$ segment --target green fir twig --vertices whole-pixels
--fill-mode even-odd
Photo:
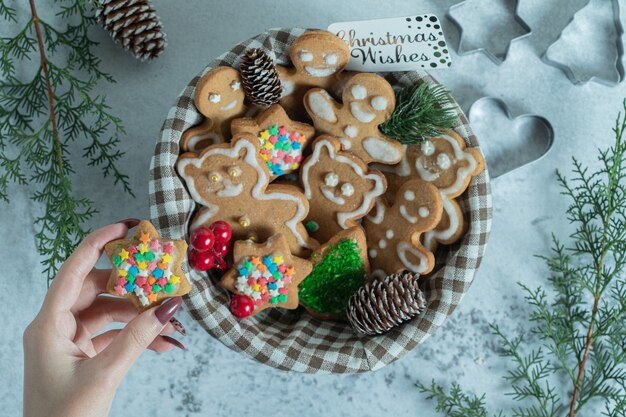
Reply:
[[[511,360],[513,367],[504,377],[511,389],[509,393],[515,403],[509,408],[510,415],[517,417],[573,417],[593,414],[589,409],[594,405],[603,407],[602,415],[609,417],[626,417],[626,110],[626,99],[623,113],[619,114],[614,128],[615,142],[609,149],[599,151],[600,168],[593,172],[573,157],[573,174],[570,180],[557,171],[557,180],[570,201],[566,216],[575,228],[570,245],[566,246],[553,236],[552,256],[541,256],[551,272],[548,290],[542,288],[532,289],[520,284],[525,293],[525,299],[532,308],[530,319],[532,331],[541,342],[541,347],[525,347],[523,335],[512,338],[505,335],[496,324],[491,328],[499,340],[503,356]],[[457,384],[448,392],[434,382],[429,386],[418,385],[419,390],[429,398],[437,400],[437,410],[446,416],[485,417],[487,413],[484,398],[466,395]],[[563,391],[562,381],[568,381]]]
[[[92,200],[74,195],[72,184],[74,170],[70,162],[71,156],[77,146],[82,147],[82,155],[88,165],[100,167],[104,176],[109,176],[127,192],[132,195],[129,178],[116,166],[123,154],[118,148],[121,135],[124,131],[121,120],[110,113],[104,97],[92,94],[101,79],[113,83],[111,76],[99,70],[100,61],[91,50],[97,44],[88,37],[88,29],[95,21],[89,2],[85,0],[56,0],[57,15],[62,27],[58,27],[39,18],[34,0],[29,0],[31,16],[22,27],[18,27],[17,11],[4,0],[0,0],[0,16],[7,22],[15,25],[15,36],[0,38],[0,199],[9,202],[9,188],[12,184],[27,188],[34,200],[44,206],[44,214],[35,218],[37,247],[43,258],[44,271],[49,281],[55,276],[58,268],[88,231],[84,225],[96,212]],[[39,67],[31,77],[16,72],[16,65],[22,66],[27,61],[39,62]]]
[[[415,86],[404,87],[396,96],[396,107],[390,118],[380,125],[381,132],[403,144],[413,144],[418,143],[426,139],[439,136],[444,131],[454,127],[456,120],[456,115],[450,93],[441,85],[431,86],[425,82]]]

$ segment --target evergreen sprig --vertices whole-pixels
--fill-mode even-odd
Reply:
[[[426,139],[439,136],[443,131],[453,128],[456,121],[456,117],[449,92],[441,85],[430,86],[426,83],[422,83],[416,86],[408,86],[399,91],[396,97],[396,107],[390,118],[380,125],[381,132],[403,144],[413,144],[418,143]]]
[[[557,171],[557,180],[571,203],[567,210],[567,218],[575,228],[568,247],[553,236],[552,256],[541,256],[551,272],[549,279],[550,289],[532,289],[520,284],[524,291],[526,300],[532,308],[530,319],[533,332],[541,342],[541,346],[533,348],[524,345],[522,336],[511,338],[505,335],[497,325],[492,325],[493,332],[499,338],[504,356],[512,360],[513,368],[504,377],[511,388],[510,394],[515,403],[508,414],[517,417],[534,417],[579,416],[592,405],[603,405],[602,415],[609,417],[626,417],[626,137],[626,100],[623,114],[619,114],[614,128],[615,142],[609,149],[599,151],[600,168],[593,172],[573,157],[573,176],[569,180]],[[433,381],[431,386],[418,385],[419,390],[438,402],[437,410],[448,416],[485,417],[488,411],[483,397],[468,396],[456,384],[447,392]],[[568,381],[564,388],[562,381]]]
[[[117,166],[124,153],[119,150],[120,136],[124,131],[121,120],[109,112],[105,97],[96,95],[94,89],[100,81],[114,82],[111,76],[100,70],[100,59],[91,51],[96,44],[88,35],[89,27],[96,22],[88,0],[56,0],[57,12],[62,27],[57,27],[39,18],[34,0],[29,0],[31,14],[24,25],[20,27],[17,11],[4,0],[0,0],[0,17],[15,27],[15,36],[0,38],[0,199],[9,202],[9,188],[12,184],[27,188],[33,199],[44,206],[44,214],[35,218],[37,247],[43,258],[44,271],[49,281],[55,276],[58,268],[88,231],[84,225],[96,212],[92,200],[74,195],[72,184],[73,168],[69,160],[77,147],[82,148],[82,156],[88,165],[100,167],[104,176],[109,176],[127,192],[132,195],[129,179]],[[22,67],[27,61],[40,62],[37,70],[30,78],[22,71],[16,72],[16,66]]]

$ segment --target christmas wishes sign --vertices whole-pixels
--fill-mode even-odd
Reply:
[[[451,61],[446,41],[438,18],[430,13],[420,15],[372,20],[334,23],[328,27],[328,31],[335,34],[343,40],[350,47],[351,59],[346,69],[350,70],[371,72],[398,71],[414,70],[418,68],[433,69],[450,67]]]

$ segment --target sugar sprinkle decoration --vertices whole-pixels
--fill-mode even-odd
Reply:
[[[283,257],[279,253],[275,253],[268,256],[259,257],[253,256],[244,258],[237,266],[238,275],[236,279],[235,286],[236,290],[240,293],[251,297],[254,303],[257,308],[262,306],[266,303],[274,304],[286,302],[289,288],[294,272],[294,268],[285,263]]]
[[[272,175],[278,176],[289,173],[298,169],[303,158],[302,153],[302,147],[306,140],[305,136],[297,132],[292,132],[288,131],[286,126],[273,125],[258,133],[258,137],[261,146],[260,153]]]

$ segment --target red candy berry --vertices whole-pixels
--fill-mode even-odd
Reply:
[[[195,250],[197,249],[192,249],[190,252],[188,257],[190,265],[195,269],[202,271],[206,271],[210,269],[214,266],[214,256],[210,251],[202,252]]]
[[[209,228],[205,226],[202,226],[192,232],[190,238],[191,244],[197,251],[202,252],[207,251],[213,247],[215,242],[215,237],[213,231]]]
[[[221,256],[217,255],[215,255],[214,258],[214,264],[213,268],[223,271],[224,271],[227,269],[227,265],[225,261]]]
[[[227,242],[216,242],[213,247],[214,252],[223,258],[228,254],[229,250],[229,243]]]
[[[247,317],[251,315],[254,309],[254,302],[252,298],[246,295],[239,294],[232,297],[230,303],[230,309],[233,315],[234,315],[238,318],[243,318]]]
[[[213,234],[214,232],[215,240],[218,242],[228,243],[232,236],[232,230],[230,226],[226,222],[222,221],[217,221],[213,223],[208,227],[212,230]]]

